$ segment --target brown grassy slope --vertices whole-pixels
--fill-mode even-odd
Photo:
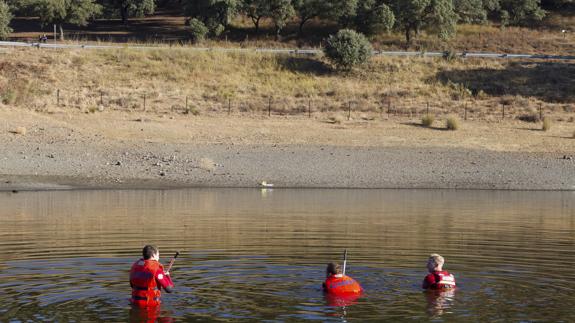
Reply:
[[[305,113],[311,103],[314,111],[346,111],[351,101],[353,110],[374,113],[390,110],[410,115],[424,112],[429,101],[432,112],[440,114],[457,113],[462,115],[462,107],[466,102],[470,118],[491,119],[501,114],[501,103],[505,103],[507,116],[531,113],[542,104],[547,112],[555,112],[562,118],[573,116],[575,99],[575,64],[561,63],[512,62],[503,60],[449,60],[425,58],[374,58],[364,69],[348,74],[334,73],[321,59],[251,53],[196,52],[185,48],[168,48],[154,50],[60,50],[14,49],[0,55],[0,95],[4,104],[44,111],[56,107],[58,89],[61,107],[91,111],[103,108],[141,110],[145,109],[157,112],[227,112],[229,102],[235,111],[264,113],[270,105],[274,113],[288,114]]]

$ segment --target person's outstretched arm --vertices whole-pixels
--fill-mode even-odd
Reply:
[[[158,287],[159,289],[163,288],[167,293],[171,293],[174,291],[175,287],[173,282],[169,274],[164,273],[164,272],[165,271],[161,270],[156,274],[156,279]]]

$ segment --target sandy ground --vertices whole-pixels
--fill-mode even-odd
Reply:
[[[166,188],[207,186],[214,187],[258,187],[263,180],[280,187],[383,188],[430,188],[575,190],[575,154],[574,123],[557,121],[549,132],[539,131],[539,125],[510,120],[502,122],[463,121],[459,131],[423,128],[416,125],[418,120],[399,119],[387,120],[347,120],[339,124],[327,124],[325,116],[316,115],[312,118],[276,116],[198,116],[164,115],[109,111],[86,114],[65,111],[43,114],[25,110],[2,107],[0,111],[0,144],[3,148],[0,163],[0,190],[91,188]],[[15,133],[16,127],[26,127],[26,134]]]

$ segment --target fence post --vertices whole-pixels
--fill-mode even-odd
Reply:
[[[272,99],[270,95],[268,105],[268,117],[271,117],[271,109]]]
[[[351,118],[351,101],[349,101],[348,104],[348,122]]]
[[[146,95],[144,92],[143,99],[143,110],[146,111]]]
[[[311,118],[311,99],[308,99],[308,118]]]
[[[100,105],[104,106],[103,105],[103,92],[104,91],[100,90]]]
[[[231,98],[228,98],[228,115],[232,114],[231,113]]]
[[[505,119],[505,103],[502,103],[502,119]]]
[[[389,99],[388,104],[388,111],[387,113],[389,118],[391,111],[391,99]]]
[[[427,102],[426,107],[426,113],[428,117],[429,115],[429,102]]]
[[[189,113],[188,106],[188,97],[186,94],[185,99],[185,112],[186,114]]]
[[[467,102],[465,102],[464,105],[464,120],[467,121]]]

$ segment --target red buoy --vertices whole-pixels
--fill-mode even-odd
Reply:
[[[327,294],[336,295],[362,294],[363,290],[359,283],[352,278],[344,275],[339,274],[337,275],[330,275],[326,280],[324,284],[324,290]]]

